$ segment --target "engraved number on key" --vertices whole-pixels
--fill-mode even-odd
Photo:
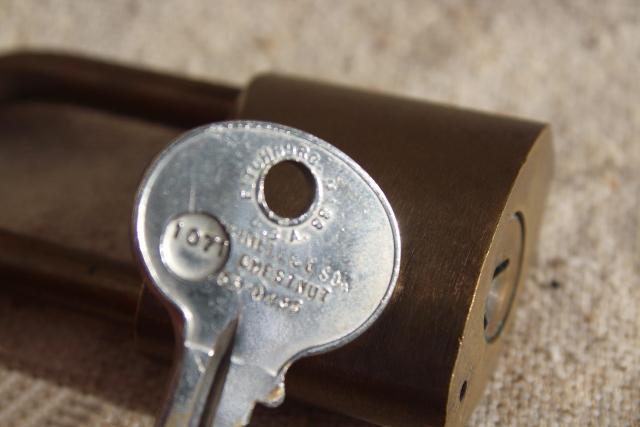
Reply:
[[[202,279],[213,273],[218,272],[226,263],[229,253],[229,238],[226,231],[217,219],[210,215],[199,213],[187,213],[179,216],[168,223],[161,242],[160,250],[164,264],[172,273],[180,278],[192,281]]]

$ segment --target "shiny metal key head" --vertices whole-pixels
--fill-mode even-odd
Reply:
[[[355,162],[331,145],[304,132],[269,123],[243,121],[221,123],[196,129],[179,138],[159,156],[150,168],[141,185],[134,215],[134,234],[139,255],[156,291],[173,309],[186,348],[198,346],[215,350],[216,340],[233,328],[232,346],[229,350],[229,366],[215,411],[213,425],[236,425],[246,422],[255,401],[274,404],[281,400],[284,393],[282,383],[285,371],[294,360],[344,344],[353,339],[375,320],[390,298],[398,275],[400,255],[400,237],[393,211],[379,187]],[[281,162],[294,162],[312,177],[313,195],[310,205],[305,211],[292,217],[279,215],[269,204],[266,188],[270,171]]]

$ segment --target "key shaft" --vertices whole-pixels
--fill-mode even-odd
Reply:
[[[166,401],[162,414],[157,421],[157,426],[176,427],[201,427],[213,425],[213,418],[216,413],[221,391],[225,378],[224,369],[236,329],[237,319],[232,319],[220,332],[215,338],[212,347],[198,342],[185,341],[180,351],[169,392],[169,397]]]

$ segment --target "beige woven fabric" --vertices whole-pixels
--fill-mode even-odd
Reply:
[[[0,0],[0,50],[30,47],[62,48],[211,80],[243,84],[258,71],[277,70],[438,101],[545,120],[553,124],[558,167],[540,243],[540,259],[523,292],[516,325],[492,383],[471,420],[470,425],[640,425],[640,233],[640,3],[636,1],[404,1],[216,1],[68,1]],[[164,375],[156,365],[135,355],[128,332],[94,318],[0,298],[0,426],[147,426],[161,397]],[[265,410],[258,412],[255,425],[360,425],[349,420],[293,405],[272,413]]]

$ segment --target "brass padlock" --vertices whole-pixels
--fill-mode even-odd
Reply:
[[[511,326],[518,291],[534,258],[542,212],[552,172],[551,132],[543,124],[273,75],[258,77],[243,90],[205,84],[69,57],[38,55],[18,55],[0,60],[0,137],[0,181],[29,182],[30,193],[4,189],[2,196],[8,208],[0,211],[0,274],[19,290],[55,299],[115,317],[132,319],[137,306],[137,335],[144,348],[155,353],[171,347],[171,331],[166,315],[144,291],[138,302],[141,280],[129,249],[130,210],[136,185],[147,163],[170,141],[186,128],[229,118],[265,120],[298,128],[331,142],[365,168],[386,194],[396,214],[402,236],[403,256],[398,284],[387,309],[370,330],[342,349],[296,362],[287,375],[288,396],[375,423],[389,425],[461,425],[469,417],[495,367],[504,336]],[[33,175],[33,156],[19,157],[19,153],[35,153],[45,147],[47,167]],[[27,214],[19,207],[28,201],[33,208]]]

